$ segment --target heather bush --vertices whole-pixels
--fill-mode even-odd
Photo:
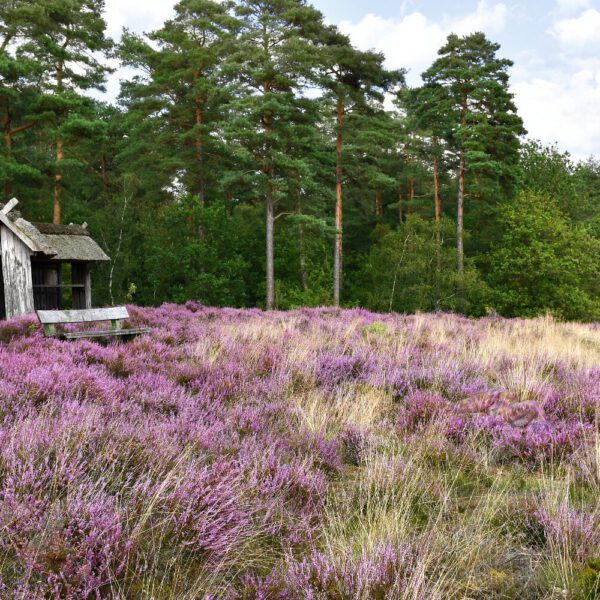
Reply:
[[[377,546],[368,552],[364,549],[356,558],[349,554],[342,556],[333,556],[314,551],[301,561],[291,560],[285,574],[286,586],[291,594],[300,592],[304,597],[318,597],[319,595],[331,598],[341,598],[350,597],[380,600],[394,596],[399,597],[409,591],[412,579],[419,577],[418,559],[410,547],[395,547],[391,545]]]
[[[363,310],[301,309],[286,313],[210,308],[192,302],[149,309],[131,307],[131,326],[152,326],[152,333],[126,343],[66,342],[45,338],[31,318],[0,324],[0,598],[151,598],[284,598],[288,599],[421,598],[594,597],[597,581],[600,477],[597,429],[600,387],[600,329],[591,325],[559,324],[547,318],[528,321],[488,318],[476,321],[450,315],[376,315]]]

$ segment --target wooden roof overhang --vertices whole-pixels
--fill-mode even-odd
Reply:
[[[14,198],[0,210],[0,223],[6,227],[38,258],[59,262],[102,262],[111,260],[95,241],[91,237],[85,226],[77,225],[35,224],[20,217],[13,219],[9,218],[8,213],[18,203]]]

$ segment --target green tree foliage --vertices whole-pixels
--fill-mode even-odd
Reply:
[[[490,255],[491,270],[490,281],[494,290],[494,307],[502,314],[509,316],[534,316],[549,311],[560,318],[594,320],[600,318],[600,241],[592,237],[581,227],[571,225],[568,219],[560,210],[556,199],[537,191],[523,191],[501,206],[499,218],[503,233],[500,242]]]
[[[331,114],[334,122],[335,152],[335,184],[336,198],[334,216],[336,230],[335,235],[333,267],[333,304],[339,307],[342,286],[343,232],[343,194],[345,166],[354,173],[353,165],[344,165],[343,157],[349,152],[344,150],[345,130],[355,131],[360,129],[368,146],[350,152],[350,156],[372,159],[368,161],[361,161],[370,177],[373,194],[381,195],[381,181],[375,181],[380,175],[387,185],[388,181],[381,170],[367,168],[370,162],[395,143],[394,135],[383,135],[384,131],[368,117],[385,118],[382,103],[385,93],[392,85],[403,81],[404,71],[389,72],[383,67],[384,55],[371,52],[361,52],[352,46],[347,36],[342,35],[334,26],[322,29],[319,63],[321,67],[318,82],[324,88],[323,107],[325,114]],[[362,128],[345,124],[349,120],[363,124]]]
[[[200,206],[204,206],[208,196],[213,199],[221,193],[217,166],[225,154],[223,139],[219,135],[231,91],[227,80],[228,57],[235,47],[233,42],[241,24],[231,13],[230,4],[201,0],[184,0],[175,6],[175,17],[165,23],[163,28],[148,34],[147,39],[127,33],[122,40],[120,54],[125,64],[139,70],[141,74],[123,85],[122,99],[127,109],[134,145],[129,149],[138,169],[153,169],[159,172],[167,183],[177,179],[187,194],[193,195]]]
[[[471,314],[481,313],[488,292],[485,284],[481,281],[473,264],[468,260],[462,276],[455,271],[457,249],[453,243],[455,234],[453,222],[444,218],[438,226],[441,234],[440,269],[435,269],[438,258],[437,225],[413,214],[395,229],[385,226],[378,226],[373,233],[374,243],[363,264],[358,294],[364,304],[380,311],[391,311],[406,312],[442,310],[451,311],[461,307]],[[461,299],[457,292],[458,288],[464,292]]]
[[[423,108],[419,112],[438,137],[448,137],[458,152],[464,154],[466,169],[474,174],[470,182],[473,193],[512,192],[518,163],[519,136],[525,133],[508,86],[509,82],[508,69],[513,65],[512,61],[497,57],[500,45],[489,41],[483,33],[474,33],[461,38],[453,34],[449,36],[446,45],[438,51],[439,57],[423,75],[426,97],[420,101],[433,105],[432,109]],[[431,124],[437,118],[438,124]]]
[[[529,190],[554,197],[563,212],[568,213],[570,204],[575,192],[575,183],[573,176],[575,165],[567,152],[561,152],[555,145],[545,146],[539,141],[531,140],[521,146],[518,175],[519,175],[518,186],[520,190]]]
[[[423,75],[424,84],[427,89],[425,101],[431,101],[434,107],[431,111],[419,111],[426,122],[430,123],[438,117],[440,131],[445,131],[448,141],[458,154],[457,239],[457,253],[458,271],[462,270],[464,262],[463,236],[464,222],[464,206],[466,195],[478,198],[480,222],[484,222],[483,216],[491,216],[486,203],[512,193],[518,160],[519,136],[525,133],[522,122],[517,113],[509,87],[508,68],[513,65],[510,60],[498,58],[499,45],[488,40],[483,33],[478,32],[461,38],[453,33],[449,36],[446,44],[438,52],[439,57]]]
[[[42,108],[43,114],[38,122],[54,145],[54,155],[48,166],[53,180],[53,222],[60,223],[62,216],[62,197],[64,170],[78,164],[77,157],[68,150],[77,140],[102,135],[102,124],[89,109],[90,101],[81,97],[81,92],[103,88],[105,76],[110,70],[103,59],[111,47],[111,42],[105,35],[106,24],[103,18],[104,0],[34,0],[30,9],[31,17],[25,29],[26,39],[19,49],[19,55],[37,64],[39,75],[37,84],[43,96]]]
[[[574,192],[569,203],[569,213],[574,221],[590,227],[594,232],[595,237],[600,237],[600,216],[598,212],[598,206],[600,206],[600,162],[595,157],[590,157],[589,159],[578,164],[573,172]]]
[[[241,0],[236,7],[236,12],[243,23],[239,44],[237,72],[242,90],[235,106],[236,116],[230,123],[228,138],[243,147],[260,175],[257,190],[265,205],[266,275],[265,307],[273,308],[275,304],[275,269],[274,246],[275,220],[283,213],[282,202],[289,192],[286,182],[290,174],[297,176],[306,171],[308,166],[303,157],[289,151],[294,145],[296,130],[305,124],[311,102],[300,95],[303,86],[314,79],[317,57],[315,39],[323,27],[321,13],[300,0]]]
[[[41,74],[41,67],[39,63],[24,56],[22,46],[27,43],[30,22],[35,11],[30,2],[16,0],[0,4],[0,122],[2,130],[2,160],[0,164],[0,180],[2,184],[2,193],[4,202],[8,201],[12,195],[14,182],[23,179],[36,179],[41,177],[41,172],[36,166],[29,163],[27,156],[30,151],[26,144],[19,144],[20,138],[38,124],[41,96],[38,81]]]
[[[125,32],[115,55],[105,33],[103,0],[9,0],[0,4],[0,180],[4,201],[16,194],[27,219],[85,222],[113,260],[94,272],[96,304],[132,301],[147,304],[194,299],[216,305],[287,307],[326,304],[362,305],[379,311],[455,310],[478,316],[489,306],[505,315],[534,315],[550,310],[560,318],[600,318],[597,269],[600,234],[600,168],[596,159],[578,163],[554,147],[532,142],[519,145],[523,129],[509,90],[508,70],[512,62],[499,57],[499,46],[480,33],[449,37],[418,89],[406,89],[402,71],[387,71],[383,54],[360,51],[305,0],[180,0],[165,24],[141,36]],[[89,92],[102,88],[110,55],[135,72],[122,86],[118,105],[94,101]]]
[[[158,251],[146,246],[145,250],[150,254],[152,261],[149,265],[154,301],[173,301],[181,303],[191,298],[201,298],[208,304],[221,306],[246,304],[256,302],[256,297],[246,297],[247,291],[260,284],[252,274],[251,268],[254,259],[245,252],[252,247],[253,240],[248,238],[248,223],[243,223],[242,218],[257,226],[259,221],[256,211],[242,210],[233,218],[228,217],[225,207],[221,202],[214,203],[203,210],[197,205],[194,197],[186,197],[180,205],[168,207],[159,217],[160,243]],[[191,211],[195,211],[194,219],[205,232],[201,239],[186,227]],[[137,296],[146,302],[151,301],[148,291],[140,290]],[[198,271],[198,265],[205,267]]]
[[[39,212],[35,204],[43,198],[46,205],[50,185],[54,199],[53,207],[44,207],[39,213],[46,215],[52,209],[54,222],[60,222],[62,213],[64,177],[73,183],[85,168],[85,163],[79,159],[79,141],[99,140],[104,134],[105,123],[98,117],[98,103],[83,94],[93,89],[102,89],[105,75],[110,70],[104,62],[112,42],[105,36],[104,5],[103,0],[14,0],[0,5],[0,74],[0,109],[4,132],[4,160],[0,168],[0,177],[4,183],[4,199],[25,187],[31,212]]]
[[[560,209],[576,223],[584,223],[597,220],[597,209],[600,198],[600,166],[597,160],[593,158],[583,162],[575,163],[568,152],[562,152],[554,145],[545,146],[538,141],[532,140],[523,145],[521,151],[519,175],[519,188],[534,190],[555,198]]]

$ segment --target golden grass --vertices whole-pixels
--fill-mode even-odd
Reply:
[[[411,596],[398,595],[393,598],[423,597],[444,599],[515,598],[575,598],[574,578],[581,565],[575,560],[570,543],[549,545],[544,551],[527,546],[513,514],[525,498],[536,497],[549,512],[556,512],[561,503],[576,508],[576,503],[570,495],[574,483],[568,467],[549,464],[537,472],[528,473],[519,468],[507,468],[495,463],[489,448],[474,442],[465,445],[464,456],[444,457],[444,443],[434,425],[409,444],[401,443],[388,418],[394,411],[394,399],[388,391],[364,384],[340,385],[334,390],[324,390],[309,379],[292,389],[291,398],[300,428],[329,437],[352,426],[372,433],[370,446],[364,450],[360,466],[347,466],[338,480],[331,484],[319,543],[321,550],[333,558],[351,551],[369,553],[380,543],[412,540],[419,546],[421,560],[409,587]],[[282,349],[285,365],[305,365],[329,342],[334,342],[339,351],[351,353],[360,346],[409,366],[411,347],[430,349],[434,364],[475,365],[498,387],[520,400],[536,399],[553,380],[557,366],[582,371],[600,365],[600,330],[585,324],[555,322],[551,317],[510,321],[489,319],[478,323],[475,336],[457,335],[456,323],[444,316],[418,315],[399,320],[382,317],[380,327],[364,327],[359,317],[345,326],[334,339],[328,340],[318,328],[308,329],[301,343],[291,343],[285,335],[295,330],[301,317],[295,314],[277,322],[249,321],[228,329],[225,336],[234,344],[249,344],[248,365],[260,361],[267,346],[276,344]],[[600,498],[600,441],[577,458],[582,469],[587,469],[587,484]],[[207,349],[199,343],[199,355]],[[600,500],[594,510],[600,514]]]

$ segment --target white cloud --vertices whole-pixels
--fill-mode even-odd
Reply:
[[[385,53],[388,68],[398,68],[403,67],[409,69],[409,82],[415,84],[418,80],[418,75],[435,60],[437,50],[443,45],[448,34],[452,32],[463,35],[477,31],[483,31],[487,33],[497,33],[505,26],[508,8],[502,2],[491,5],[485,0],[481,0],[475,11],[460,17],[446,18],[440,23],[431,21],[419,11],[415,11],[398,18],[384,18],[371,13],[355,24],[345,20],[339,24],[340,30],[349,36],[355,45],[364,50],[373,49]]]
[[[440,25],[430,22],[422,13],[414,12],[399,20],[383,18],[373,14],[367,14],[357,25],[344,20],[339,25],[340,30],[349,36],[355,45],[364,50],[374,49],[384,53],[388,68],[396,68],[405,67],[418,74],[428,66],[434,58],[437,50],[444,42],[446,34]]]
[[[174,6],[177,0],[144,0],[143,9],[140,8],[141,0],[106,0],[104,16],[107,26],[107,35],[116,40],[120,39],[123,27],[127,27],[131,31],[139,34],[160,28],[166,20],[172,16]],[[106,86],[106,93],[92,91],[91,95],[101,100],[112,101],[118,96],[120,87],[120,80],[134,77],[136,70],[118,65],[118,61],[111,60],[107,63],[118,70],[107,77]]]
[[[548,32],[564,44],[575,46],[582,46],[586,44],[600,41],[600,12],[591,8],[582,13],[579,17],[561,19],[555,23]]]
[[[512,73],[512,89],[518,109],[530,136],[548,143],[557,142],[560,148],[570,151],[575,159],[584,159],[593,154],[599,154],[600,124],[600,59],[581,56],[539,55],[534,47],[522,51]],[[474,12],[456,17],[446,17],[433,22],[416,9],[397,18],[384,18],[370,13],[357,23],[341,22],[340,29],[350,36],[355,45],[362,49],[375,49],[384,53],[389,68],[405,67],[410,69],[409,84],[419,85],[419,74],[435,60],[438,48],[442,46],[448,34],[452,32],[463,35],[480,30],[489,35],[497,34],[505,27],[508,16],[507,4],[481,1]],[[563,11],[585,10],[578,18],[559,18],[552,29],[552,34],[565,43],[578,44],[600,38],[600,12],[588,8],[589,0],[557,0],[557,7]]]
[[[497,33],[503,29],[506,23],[507,11],[507,6],[503,3],[499,3],[489,6],[485,0],[481,0],[478,4],[476,11],[467,15],[450,20],[447,24],[447,29],[460,35],[464,35],[478,31],[483,31],[487,33]]]
[[[557,142],[560,148],[570,150],[575,159],[584,159],[599,152],[598,141],[600,137],[600,115],[597,108],[600,103],[600,60],[590,60],[579,63],[575,61],[570,65],[571,69],[559,70],[543,77],[536,77],[516,83],[512,87],[519,113],[523,119],[530,137],[539,139],[547,143]]]
[[[590,7],[590,0],[557,0],[557,6],[558,10],[564,12],[568,12],[582,9]]]
[[[137,33],[148,31],[159,28],[172,14],[176,0],[144,0],[143,4],[138,0],[106,0],[105,11],[105,19],[107,23],[107,35],[119,39],[123,26]]]

